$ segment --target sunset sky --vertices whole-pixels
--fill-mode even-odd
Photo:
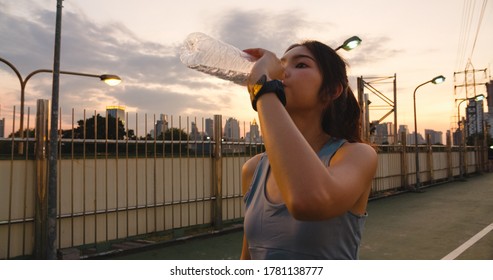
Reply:
[[[262,47],[273,51],[281,57],[286,47],[305,38],[319,40],[335,48],[351,35],[358,35],[363,41],[361,46],[350,52],[338,51],[350,65],[351,85],[356,93],[356,77],[378,77],[397,76],[397,92],[398,124],[407,124],[413,132],[413,115],[412,98],[415,87],[439,75],[444,75],[447,79],[445,83],[437,85],[429,84],[419,88],[417,96],[418,132],[423,133],[425,128],[444,132],[449,129],[457,113],[456,98],[465,98],[465,89],[454,90],[454,72],[465,71],[468,60],[475,69],[488,69],[481,79],[490,81],[493,62],[493,4],[486,1],[440,0],[393,1],[389,0],[365,1],[361,0],[333,1],[319,0],[245,1],[174,1],[142,0],[137,1],[97,0],[65,0],[63,5],[61,59],[61,70],[97,74],[111,73],[121,76],[123,81],[119,86],[109,87],[95,79],[61,75],[60,100],[64,126],[71,123],[70,111],[74,108],[76,121],[81,118],[83,109],[92,114],[96,111],[103,114],[107,105],[123,105],[131,116],[148,114],[148,127],[152,126],[153,116],[163,113],[177,117],[207,118],[220,113],[224,118],[234,117],[241,122],[248,122],[256,118],[245,88],[186,68],[180,61],[178,55],[180,45],[189,33],[200,31],[241,48]],[[24,78],[34,70],[53,67],[56,0],[0,0],[0,56],[15,65]],[[0,118],[6,118],[6,131],[10,131],[14,105],[18,116],[20,100],[19,80],[7,65],[0,63]],[[26,89],[26,104],[34,115],[36,99],[51,99],[52,75],[38,74],[28,81]],[[371,110],[370,119],[379,119],[385,111]],[[378,105],[378,98],[369,95],[373,105]],[[393,96],[388,88],[382,87],[388,96]],[[383,121],[393,120],[393,114]]]

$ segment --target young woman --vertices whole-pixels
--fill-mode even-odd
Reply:
[[[253,106],[258,112],[266,153],[256,155],[245,163],[242,170],[242,185],[246,207],[244,225],[245,232],[241,259],[357,259],[361,236],[366,216],[367,203],[377,165],[377,155],[372,147],[362,142],[360,134],[360,108],[348,84],[345,63],[333,49],[317,41],[307,41],[301,44],[291,46],[280,60],[271,52],[261,49],[250,49],[245,51],[258,59],[250,75],[248,86]]]

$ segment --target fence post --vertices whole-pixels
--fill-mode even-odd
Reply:
[[[451,136],[452,135],[448,134],[446,136],[446,145],[447,163],[447,180],[450,181],[451,181],[453,177],[452,160],[452,143]]]
[[[401,140],[401,182],[402,188],[407,189],[408,187],[408,170],[407,149],[407,142],[406,133],[402,132],[400,136]]]
[[[429,179],[430,183],[434,183],[435,181],[434,168],[433,157],[433,153],[431,139],[431,135],[429,134],[426,135],[427,147],[427,163],[429,171]]]
[[[215,141],[214,150],[214,162],[213,175],[215,202],[213,209],[213,224],[215,229],[220,229],[222,226],[222,133],[222,115],[214,115],[214,143]]]
[[[37,105],[35,135],[35,151],[36,173],[35,202],[35,229],[34,252],[34,257],[37,259],[47,259],[48,243],[48,201],[47,186],[48,182],[47,173],[48,128],[49,102],[48,100],[37,100]]]
[[[481,167],[482,169],[481,158],[481,151],[480,142],[476,134],[474,137],[474,141],[475,167],[475,172],[481,174],[482,172]]]
[[[462,149],[461,158],[462,158],[461,165],[461,170],[462,170],[460,178],[462,179],[463,177],[467,176],[468,170],[468,164],[467,157],[468,152],[467,150],[467,146],[466,139],[467,141],[466,135],[468,128],[467,130],[465,119],[463,119],[462,122],[463,132],[461,135],[462,139],[461,144]]]
[[[489,135],[488,129],[489,127],[486,121],[487,120],[483,120],[483,142],[482,140],[483,146],[483,171],[486,172],[490,172],[489,167],[488,148],[489,150],[488,139],[488,133]]]

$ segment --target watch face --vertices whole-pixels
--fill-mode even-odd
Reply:
[[[266,79],[266,75],[264,73],[259,79],[253,86],[253,95],[256,96],[265,83],[267,78]]]

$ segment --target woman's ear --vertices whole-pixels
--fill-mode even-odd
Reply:
[[[336,88],[335,92],[333,96],[331,96],[331,99],[334,100],[338,99],[341,95],[343,91],[343,87],[342,84],[339,84]]]

